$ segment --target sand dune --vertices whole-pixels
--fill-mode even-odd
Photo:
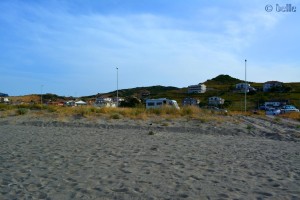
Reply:
[[[0,120],[0,199],[300,199],[300,151],[299,140],[300,130],[298,122],[287,122],[255,117],[240,117],[217,124],[213,122],[202,123],[198,121],[182,119],[167,121],[167,125],[151,119],[147,121],[119,120],[100,120],[91,122],[84,120],[77,120],[70,122],[62,122],[46,119],[5,118]],[[154,134],[148,134],[151,130]]]

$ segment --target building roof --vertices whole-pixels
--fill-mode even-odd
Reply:
[[[87,103],[81,100],[74,103],[79,104],[85,104]]]
[[[190,85],[187,87],[194,87],[205,86],[205,84],[201,83],[194,85]]]
[[[263,84],[272,84],[277,83],[281,83],[283,82],[275,81],[268,81]]]

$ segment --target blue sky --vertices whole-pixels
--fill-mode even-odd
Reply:
[[[244,79],[244,60],[247,59],[247,77],[248,81],[263,82],[273,80],[288,82],[300,82],[300,59],[299,55],[300,45],[300,0],[256,0],[252,1],[232,0],[223,1],[217,0],[208,1],[203,0],[61,0],[0,0],[0,74],[1,82],[0,91],[12,95],[20,95],[36,93],[52,93],[68,96],[78,96],[91,95],[116,90],[116,67],[119,68],[119,89],[157,85],[183,87],[205,81],[221,74],[227,74],[240,79]],[[288,3],[296,7],[296,12],[276,12],[276,4],[283,6]],[[266,12],[265,5],[273,5],[273,12]]]

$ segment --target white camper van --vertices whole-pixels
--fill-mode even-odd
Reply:
[[[176,101],[175,100],[171,100],[164,98],[161,98],[157,99],[147,99],[146,102],[146,107],[147,109],[152,108],[160,108],[164,106],[169,106],[173,107],[177,109],[180,109]]]

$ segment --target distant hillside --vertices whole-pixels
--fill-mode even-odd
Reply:
[[[118,92],[120,97],[135,96],[139,96],[141,93],[148,92],[150,93],[150,97],[156,96],[162,94],[162,93],[166,93],[170,91],[179,91],[180,89],[176,87],[168,86],[164,86],[156,85],[158,86],[140,87],[133,88],[127,89],[120,89]],[[100,96],[115,97],[116,95],[116,91],[111,91],[113,92],[103,93],[99,94]],[[97,96],[95,95],[93,95],[91,96],[82,97],[85,99],[86,98],[94,98]]]
[[[236,84],[242,82],[243,82],[243,81],[232,77],[228,75],[222,75],[224,74],[220,75],[210,80],[208,80],[203,84]]]
[[[0,93],[0,97],[8,97],[9,95],[5,93]]]
[[[186,93],[187,91],[187,87],[183,88],[179,88],[171,86],[164,86],[156,85],[158,86],[140,87],[133,88],[127,89],[123,89],[119,90],[119,95],[120,97],[131,96],[139,96],[140,93],[144,91],[149,91],[150,93],[151,98],[162,97],[169,96],[168,94],[172,93],[176,94],[181,93]],[[223,85],[226,87],[230,84],[234,84],[242,82],[244,82],[240,80],[227,75],[220,75],[210,80],[207,80],[207,81],[203,83],[207,85],[210,87],[210,86],[219,85]],[[111,92],[99,94],[103,96],[114,97],[116,96],[116,91]],[[82,98],[95,98],[96,96],[97,95],[92,95],[90,96],[86,96]]]
[[[10,97],[9,99],[13,100],[11,101],[14,102],[34,103],[40,103],[41,99],[41,95],[39,94],[32,94],[30,95],[18,96]],[[43,94],[42,97],[43,102],[54,101],[63,101],[69,98],[61,96],[59,96],[55,94],[46,93],[48,94]]]

